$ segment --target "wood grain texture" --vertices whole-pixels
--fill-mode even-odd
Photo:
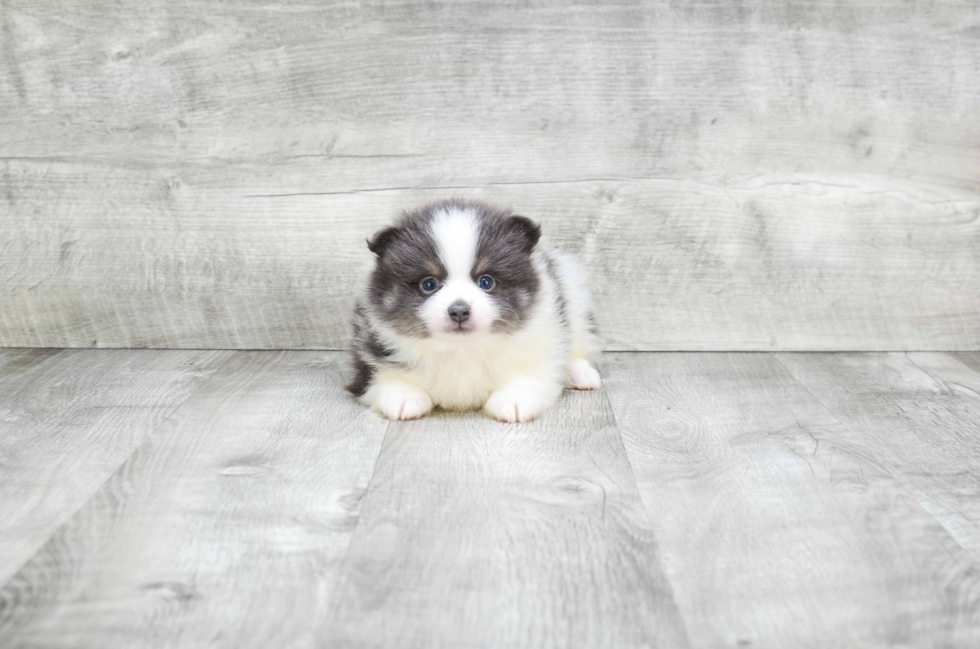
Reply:
[[[686,647],[686,636],[661,570],[656,547],[605,394],[566,393],[559,405],[534,424],[507,426],[478,415],[438,414],[416,422],[393,423],[389,429],[341,575],[330,615],[318,634],[319,646],[428,648],[449,647]]]
[[[892,354],[850,355],[779,355],[780,359],[834,415],[873,444],[880,462],[901,479],[906,488],[942,523],[959,544],[980,560],[980,373],[945,354]]]
[[[951,353],[950,355],[965,365],[971,368],[978,373],[980,373],[980,352],[960,352],[956,353]]]
[[[980,349],[980,246],[980,35],[980,6],[972,2],[846,3],[708,0],[693,7],[665,1],[616,3],[398,2],[340,3],[125,0],[110,7],[74,0],[4,0],[0,31],[0,346],[338,348],[343,345],[351,289],[367,235],[405,206],[455,194],[498,200],[542,221],[556,242],[584,257],[598,295],[600,324],[612,349]]]
[[[980,642],[979,576],[976,560],[905,489],[901,474],[895,475],[886,442],[846,413],[834,416],[770,354],[606,354],[601,367],[639,488],[649,513],[675,597],[694,646],[813,647],[971,647]],[[813,354],[793,357],[831,365],[835,356]],[[921,402],[917,406],[924,415],[931,407]]]
[[[541,421],[510,427],[473,414],[438,414],[417,422],[387,424],[343,394],[342,354],[331,352],[210,352],[0,349],[0,558],[26,555],[0,582],[0,648],[9,649],[135,647],[686,647],[974,647],[980,644],[980,556],[977,533],[980,354],[608,354],[603,358],[604,392],[567,394]],[[161,403],[191,394],[161,425]],[[127,438],[136,451],[109,476]],[[180,387],[190,373],[198,388]]]
[[[24,349],[13,348],[9,349],[0,349],[0,390],[9,391],[16,389],[33,374],[37,373],[45,366],[65,356],[64,350],[58,349]]]
[[[68,521],[0,593],[0,647],[278,647],[309,646],[313,616],[329,607],[333,579],[358,517],[358,505],[377,455],[387,423],[358,405],[343,392],[339,353],[239,353],[154,433],[85,506]]]
[[[230,356],[230,352],[192,351],[67,350],[0,350],[0,545],[0,585],[4,584],[91,495],[98,489],[159,424]]]

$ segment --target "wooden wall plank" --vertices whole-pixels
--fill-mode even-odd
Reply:
[[[315,612],[328,607],[335,575],[358,518],[358,504],[369,479],[387,423],[357,404],[343,391],[340,353],[288,352],[238,352],[154,434],[0,591],[0,645],[7,647],[162,647],[185,646],[267,647],[309,646]]]
[[[543,221],[556,240],[584,257],[600,298],[600,320],[612,350],[975,349],[980,347],[980,246],[980,66],[980,5],[970,2],[787,3],[776,0],[698,2],[697,9],[662,0],[570,4],[562,2],[346,3],[125,0],[110,7],[72,0],[4,0],[2,24],[4,64],[0,65],[0,346],[339,348],[363,238],[399,210],[427,199],[462,193],[504,202]]]
[[[609,405],[602,393],[570,393],[540,421],[509,427],[480,415],[436,414],[416,422],[395,422],[389,429],[341,575],[330,615],[321,623],[319,646],[428,648],[447,647],[683,647],[688,642],[659,563],[658,554]]]
[[[980,639],[980,622],[975,604],[978,584],[976,560],[906,490],[900,472],[896,477],[887,444],[852,418],[837,419],[770,354],[606,354],[601,367],[640,491],[651,519],[678,606],[695,646],[811,647],[974,646]],[[827,355],[809,354],[799,358],[816,364]],[[876,395],[866,392],[860,397],[872,401]],[[925,416],[927,404],[918,404],[919,412]]]
[[[0,586],[6,582],[91,495],[97,490],[145,439],[230,356],[230,352],[184,351],[72,350],[0,350],[0,521]]]
[[[668,180],[598,181],[453,190],[447,193],[500,201],[542,221],[549,237],[584,261],[597,297],[599,325],[610,349],[728,350],[739,349],[968,349],[980,346],[980,293],[965,287],[980,284],[980,222],[968,213],[980,207],[978,198],[942,201],[940,189],[870,181],[833,187],[816,180],[803,189],[783,178],[724,185]],[[111,183],[94,175],[87,181],[110,189],[104,199],[85,200],[82,186],[38,209],[63,215],[21,223],[9,237],[7,262],[24,273],[1,288],[0,335],[7,344],[50,346],[273,348],[344,348],[353,294],[369,254],[363,241],[401,208],[447,195],[441,190],[402,190],[336,195],[253,197],[249,180],[261,172],[219,174],[221,181],[176,171],[181,189],[163,206],[152,197],[168,182],[158,173],[115,172]],[[114,214],[109,204],[125,195],[126,217]],[[49,174],[72,176],[72,170],[56,164]],[[47,224],[63,220],[73,224],[53,231]]]

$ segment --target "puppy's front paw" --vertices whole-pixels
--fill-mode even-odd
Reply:
[[[601,379],[599,373],[591,363],[583,359],[578,359],[571,362],[567,368],[566,387],[573,389],[584,390],[593,390],[601,387]]]
[[[407,420],[420,418],[430,412],[432,408],[432,401],[427,393],[413,386],[399,383],[380,386],[377,398],[373,405],[373,409],[388,419],[397,420]]]
[[[493,393],[484,405],[484,409],[487,414],[497,420],[510,423],[517,422],[527,422],[541,415],[554,401],[554,397],[546,390],[529,382],[522,382],[517,384],[507,386]]]

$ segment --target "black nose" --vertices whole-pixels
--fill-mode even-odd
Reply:
[[[449,306],[448,312],[451,318],[457,323],[461,324],[469,318],[470,310],[469,305],[462,301],[458,301]]]

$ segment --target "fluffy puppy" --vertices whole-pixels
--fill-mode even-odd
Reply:
[[[353,377],[347,388],[366,405],[389,419],[412,419],[424,416],[435,406],[463,410],[482,407],[489,416],[505,422],[528,421],[540,415],[556,401],[564,388],[597,389],[601,378],[591,362],[599,347],[589,295],[581,271],[573,259],[547,246],[535,221],[476,201],[451,200],[428,205],[403,214],[395,224],[378,232],[367,243],[376,258],[354,311],[352,354]]]

